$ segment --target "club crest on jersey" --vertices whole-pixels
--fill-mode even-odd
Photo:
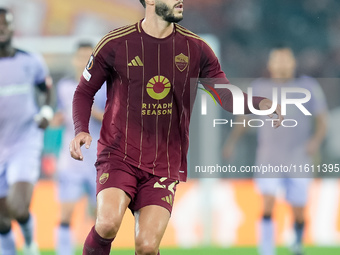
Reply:
[[[150,79],[146,87],[147,92],[150,97],[156,100],[160,100],[165,98],[169,93],[171,88],[171,84],[169,80],[165,77],[160,75],[157,75]]]
[[[105,184],[109,177],[109,173],[104,173],[100,176],[99,181],[100,184]]]
[[[187,67],[189,62],[189,58],[185,55],[182,53],[176,56],[175,57],[175,63],[179,71],[180,70],[182,73]]]

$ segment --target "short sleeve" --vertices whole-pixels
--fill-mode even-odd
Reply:
[[[46,64],[42,56],[40,55],[35,54],[33,55],[32,55],[35,66],[35,70],[34,81],[35,85],[40,86],[41,86],[41,84],[45,83],[46,78],[48,74],[48,69]]]
[[[65,108],[63,100],[63,95],[62,97],[63,93],[62,92],[63,88],[64,80],[62,80],[58,82],[56,86],[56,95],[57,107],[57,111],[63,111],[64,107]]]
[[[272,96],[271,91],[272,91],[271,87],[270,87],[266,89],[267,85],[266,87],[267,82],[266,80],[262,78],[259,78],[251,82],[250,87],[252,88],[253,96],[263,96],[268,98],[272,100]]]
[[[314,79],[310,79],[310,89],[311,95],[310,106],[310,110],[313,115],[318,115],[327,111],[327,103],[325,95],[319,83]]]
[[[221,69],[221,67],[217,57],[213,51],[208,44],[202,41],[202,49],[200,65],[201,70],[200,74],[200,78],[222,78],[227,79],[225,74]],[[227,83],[229,83],[228,79],[227,81],[226,79]]]

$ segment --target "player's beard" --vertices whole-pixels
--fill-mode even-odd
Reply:
[[[172,12],[169,7],[164,3],[162,2],[156,1],[155,10],[156,14],[161,17],[166,21],[172,23],[176,23],[180,22],[183,18],[183,16],[179,17],[175,17],[173,9]]]
[[[5,34],[5,39],[2,41],[0,41],[0,48],[3,49],[9,47],[11,44],[12,43],[13,31],[12,31],[7,34]],[[3,37],[3,32],[2,35]]]
[[[8,38],[8,39],[4,41],[0,41],[0,49],[3,49],[9,47],[11,44],[11,38]]]

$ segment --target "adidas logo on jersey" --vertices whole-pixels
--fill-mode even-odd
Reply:
[[[129,64],[128,62],[128,66],[143,66],[143,62],[141,60],[139,56],[136,56]]]

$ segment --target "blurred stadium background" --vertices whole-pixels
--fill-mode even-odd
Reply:
[[[181,24],[196,33],[210,37],[219,56],[223,69],[232,83],[242,78],[254,78],[267,75],[265,68],[269,48],[278,42],[288,42],[295,51],[299,65],[299,72],[319,79],[326,95],[330,112],[330,129],[318,162],[340,163],[340,136],[337,129],[340,118],[340,2],[336,0],[193,0],[185,0],[185,18]],[[255,246],[258,238],[257,223],[261,213],[261,199],[249,175],[242,178],[212,179],[192,179],[178,187],[173,215],[162,243],[162,247],[177,248],[185,248],[185,250],[166,250],[163,254],[206,254],[212,252],[218,254],[256,254]],[[55,85],[71,68],[71,56],[79,40],[96,42],[106,33],[114,28],[135,22],[143,17],[143,9],[138,0],[0,0],[0,6],[11,7],[15,16],[15,45],[23,49],[41,53],[45,58]],[[308,254],[340,254],[340,197],[340,181],[336,178],[322,178],[318,175],[312,184],[307,213],[307,233],[304,240],[310,246]],[[47,129],[45,136],[45,145],[42,158],[42,174],[34,194],[32,208],[37,224],[36,237],[41,248],[53,254],[55,229],[58,223],[59,212],[54,175],[57,167],[56,161],[61,143],[70,141],[61,141],[62,129]],[[279,197],[275,211],[277,244],[283,247],[292,240],[291,224],[293,220],[290,210],[283,197]],[[92,224],[86,213],[86,201],[81,201],[72,220],[76,231],[75,238],[80,246]],[[128,212],[114,245],[115,249],[133,249],[133,218]],[[250,134],[241,143],[239,155],[249,154],[256,145],[255,134]],[[211,154],[221,160],[221,142],[209,149]],[[248,157],[248,162],[242,162],[241,155],[233,164],[251,164],[254,157]],[[225,127],[221,134],[226,137],[230,131]],[[22,245],[17,225],[18,245]],[[244,250],[234,248],[251,247]],[[279,254],[286,254],[283,248]],[[215,249],[201,247],[221,247]],[[221,112],[219,116],[228,116]]]

